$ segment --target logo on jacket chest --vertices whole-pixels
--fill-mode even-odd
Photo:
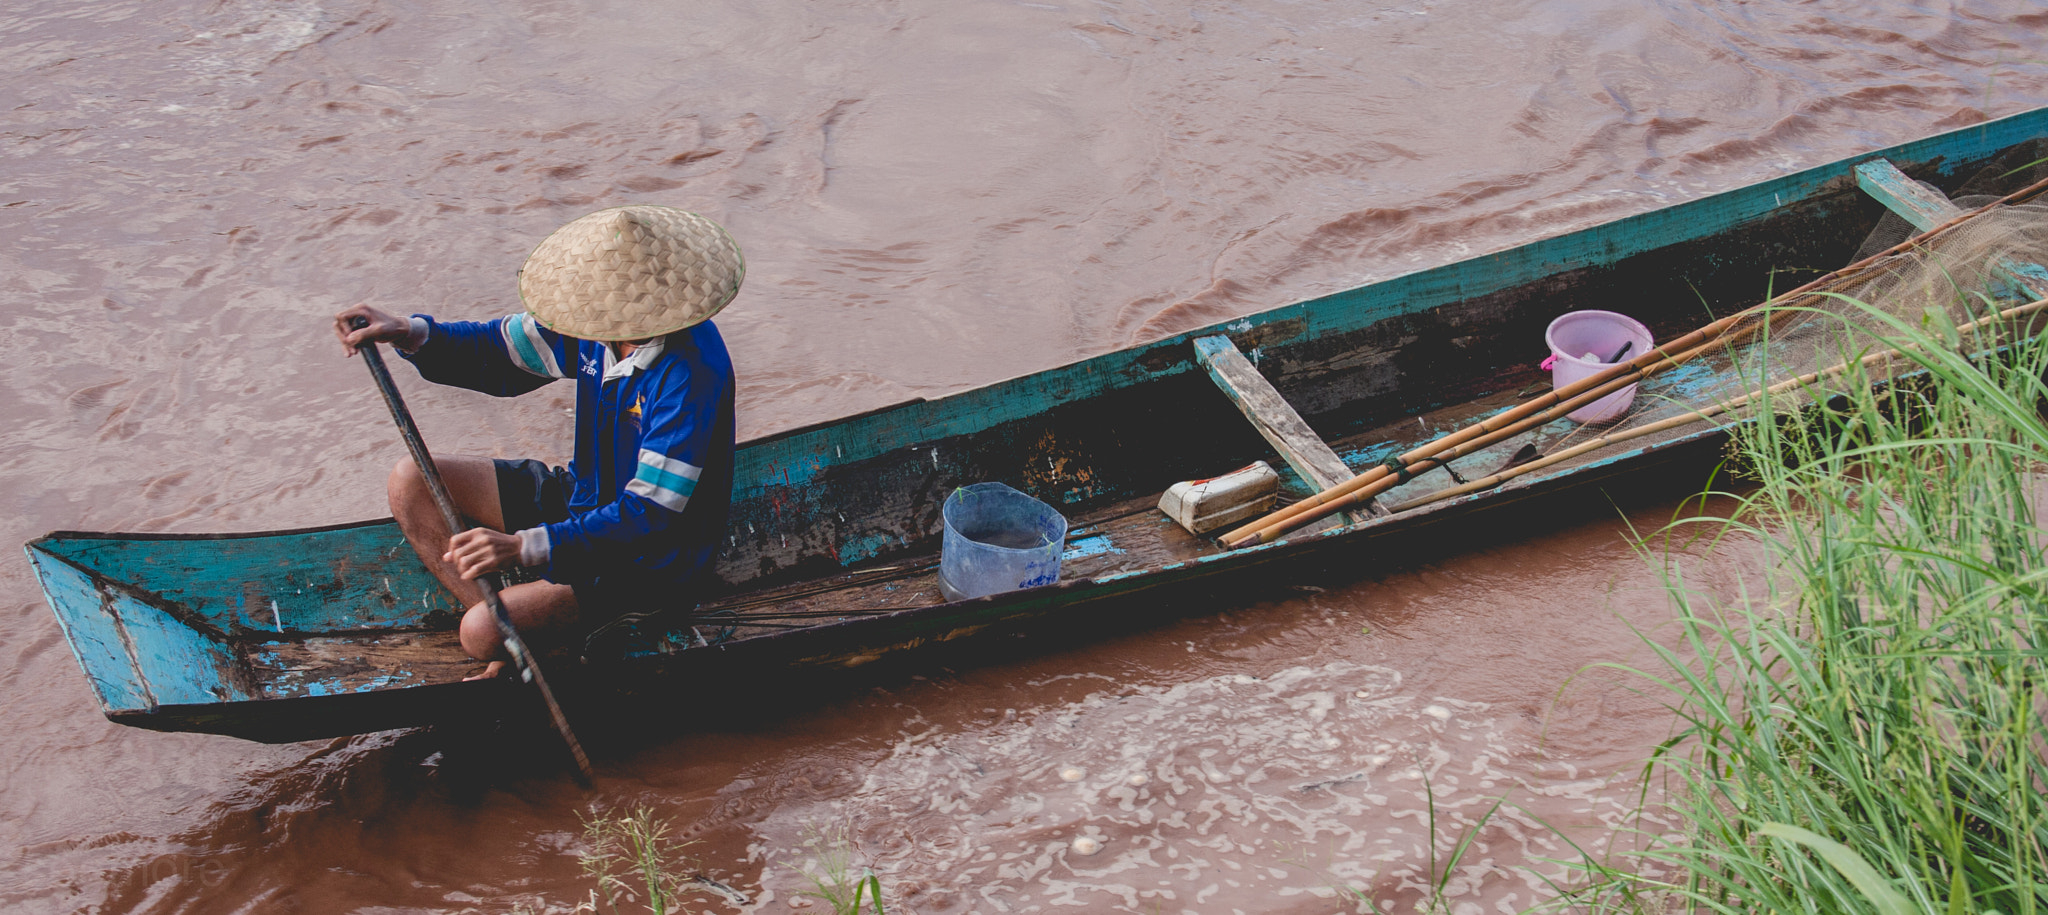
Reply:
[[[598,360],[594,357],[586,355],[581,355],[580,360],[581,367],[580,370],[582,374],[595,377],[599,375],[601,368]]]

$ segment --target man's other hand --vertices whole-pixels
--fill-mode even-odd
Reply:
[[[474,580],[482,575],[515,567],[518,561],[521,543],[518,536],[483,528],[474,528],[458,534],[451,538],[448,552],[444,554],[443,561],[451,565],[463,580]]]

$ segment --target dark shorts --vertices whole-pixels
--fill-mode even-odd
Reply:
[[[507,532],[515,532],[548,523],[566,520],[570,514],[568,500],[573,483],[567,469],[559,467],[551,467],[538,460],[518,460],[496,459],[495,464],[501,510]]]
[[[552,467],[538,460],[494,460],[502,515],[508,532],[515,532],[544,524],[566,520],[571,515],[568,499],[574,483],[566,468]],[[586,626],[598,625],[628,613],[646,613],[661,610],[683,599],[673,585],[658,587],[604,577],[592,581],[571,583],[577,599],[580,617]],[[531,569],[514,573],[529,581],[536,577]]]

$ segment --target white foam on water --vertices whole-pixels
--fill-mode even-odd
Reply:
[[[1404,695],[1399,671],[1369,664],[1338,661],[1278,669],[1258,678],[1230,674],[1156,688],[1113,685],[990,731],[917,722],[868,765],[859,785],[828,807],[855,826],[860,854],[890,881],[928,888],[913,900],[918,912],[1035,912],[1078,906],[1171,912],[1247,908],[1295,897],[1334,898],[1362,888],[1383,901],[1425,893],[1438,882],[1430,860],[1447,861],[1462,837],[1476,828],[1478,835],[1442,883],[1445,898],[1526,906],[1545,894],[1542,877],[1564,877],[1562,866],[1535,862],[1569,852],[1543,820],[1605,833],[1631,819],[1632,783],[1547,759],[1525,715],[1452,698]],[[754,858],[772,862],[794,857],[788,844],[820,810],[785,805],[758,826]]]

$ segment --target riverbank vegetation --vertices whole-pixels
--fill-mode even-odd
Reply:
[[[1662,668],[1639,671],[1659,685],[1679,715],[1680,732],[1656,752],[1647,769],[1653,799],[1683,816],[1682,829],[1645,831],[1640,851],[1624,858],[1576,861],[1586,880],[1559,907],[1603,911],[2035,913],[2048,910],[2048,571],[2037,507],[2048,491],[2040,468],[2047,457],[2048,347],[2035,340],[1983,358],[2003,342],[1934,318],[1919,323],[1885,318],[1883,340],[1863,340],[1872,350],[1896,346],[1922,371],[1921,377],[1882,387],[1855,371],[1801,398],[1810,405],[1737,430],[1730,461],[1753,483],[1729,517],[1684,521],[1677,531],[1754,540],[1766,555],[1764,580],[1747,580],[1735,599],[1708,597],[1671,571],[1679,634],[1653,633]]]
[[[745,908],[748,896],[705,875],[687,851],[694,842],[678,839],[672,822],[645,806],[598,811],[584,816],[584,846],[578,858],[585,876],[596,882],[586,899],[571,909],[571,915],[618,915],[641,912],[656,915],[687,913],[681,902],[694,895]],[[784,862],[814,888],[795,895],[794,903],[807,909],[814,900],[833,915],[884,915],[879,876],[869,867],[854,868],[855,854],[852,838],[843,827],[817,829],[805,844],[812,856],[801,862]],[[535,915],[536,909],[523,906],[514,909],[514,915]]]

